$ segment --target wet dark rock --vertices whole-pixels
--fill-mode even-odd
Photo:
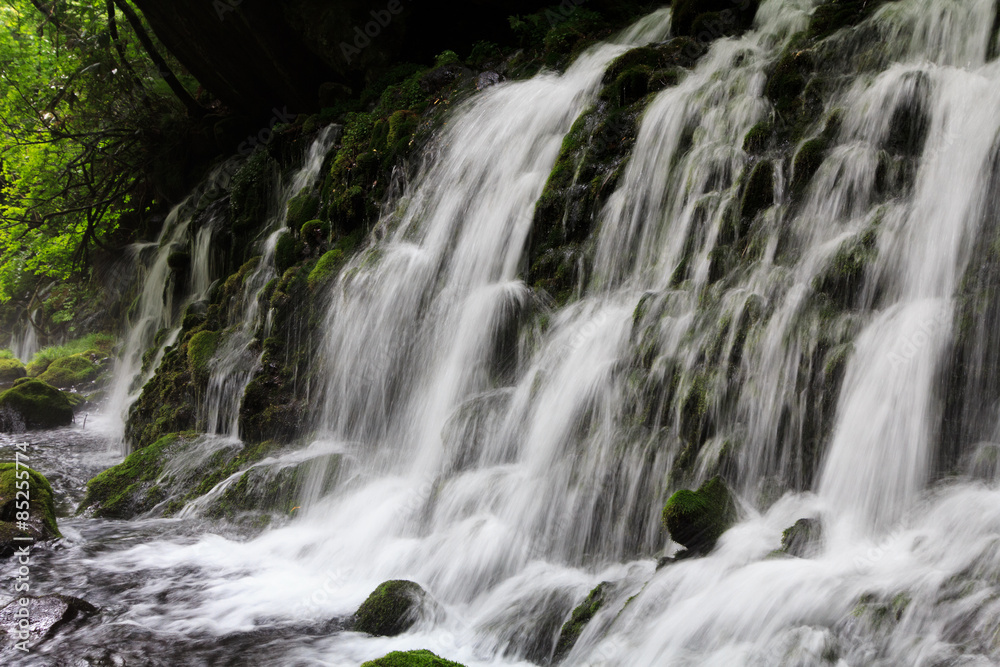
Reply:
[[[39,597],[17,597],[0,610],[0,626],[3,630],[2,649],[11,650],[18,643],[27,642],[26,646],[30,648],[43,642],[72,625],[80,624],[98,612],[98,608],[79,598],[62,595],[50,595]],[[24,622],[25,614],[26,609],[27,623]]]
[[[561,661],[572,649],[583,630],[605,603],[607,590],[610,585],[608,582],[602,582],[590,592],[585,600],[574,609],[569,620],[563,625],[557,642],[552,660],[553,663]]]
[[[822,525],[818,519],[804,518],[798,520],[790,527],[783,532],[781,551],[786,554],[801,558],[813,555],[820,549],[822,537]]]
[[[758,0],[672,0],[673,18],[672,31],[676,36],[685,35],[707,40],[715,39],[747,29],[751,26],[759,4]]]

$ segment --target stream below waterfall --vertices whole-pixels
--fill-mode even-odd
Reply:
[[[90,478],[121,460],[122,416],[182,329],[163,290],[171,244],[181,243],[190,221],[180,208],[161,237],[133,325],[106,413],[72,428],[0,436],[0,459],[12,459],[18,442],[55,489],[63,539],[35,547],[32,592],[75,595],[100,608],[97,617],[69,627],[23,656],[6,653],[0,659],[23,665],[256,665],[353,667],[396,650],[425,649],[469,667],[550,664],[555,639],[574,608],[604,581],[604,601],[561,664],[616,667],[975,667],[1000,664],[1000,418],[994,406],[982,439],[941,472],[943,375],[957,332],[958,291],[997,209],[1000,131],[1000,64],[992,53],[995,0],[897,0],[875,13],[885,64],[831,85],[818,129],[829,145],[791,204],[792,167],[770,166],[774,199],[745,222],[754,242],[725,239],[741,186],[758,165],[739,147],[773,112],[763,93],[767,72],[808,25],[814,0],[765,0],[752,31],[714,41],[690,72],[651,99],[641,118],[630,158],[596,221],[589,269],[574,298],[559,306],[538,296],[521,276],[535,208],[573,124],[597,100],[605,70],[618,55],[669,35],[669,11],[657,11],[611,41],[585,50],[567,70],[497,85],[456,106],[435,148],[361,251],[345,262],[316,321],[308,441],[252,465],[277,469],[306,462],[317,480],[335,458],[337,480],[261,530],[208,518],[202,510],[239,477],[233,474],[171,518],[103,519],[74,515]],[[323,130],[277,198],[257,240],[258,263],[241,275],[246,290],[230,307],[241,318],[207,366],[207,390],[194,407],[208,427],[163,476],[194,470],[218,451],[240,449],[240,406],[273,326],[262,295],[280,279],[274,263],[290,198],[317,181],[335,133]],[[705,557],[679,559],[659,520],[678,462],[687,453],[690,478],[701,482],[724,469],[738,499],[739,520]],[[409,579],[426,588],[436,605],[403,635],[379,638],[348,630],[347,620],[380,582]],[[847,249],[864,246],[863,289],[841,304],[821,293]],[[823,538],[805,558],[777,554],[785,530],[803,518],[823,523]],[[183,303],[198,304],[208,295],[208,230],[192,244],[202,270]],[[922,140],[900,149],[890,119],[911,112],[922,117]],[[700,411],[695,455],[681,441],[694,403]],[[0,603],[12,598],[14,568],[0,562]],[[847,36],[837,47],[865,62],[882,62]],[[725,253],[737,258],[722,278],[713,273]],[[836,395],[813,396],[815,385],[838,386]],[[644,404],[645,389],[664,390]]]

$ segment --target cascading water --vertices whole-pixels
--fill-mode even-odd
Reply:
[[[37,309],[26,317],[20,332],[12,335],[9,347],[15,357],[25,363],[29,361],[40,348],[37,332],[31,321],[39,316]]]
[[[275,259],[279,239],[288,231],[285,224],[289,202],[302,191],[315,185],[326,155],[336,135],[332,126],[322,130],[310,147],[303,166],[285,187],[275,188],[278,195],[272,205],[269,219],[263,228],[266,235],[259,245],[260,258],[244,278],[240,301],[234,308],[237,327],[228,333],[210,363],[211,373],[202,410],[209,433],[235,438],[239,431],[239,410],[244,391],[258,369],[260,360],[260,341],[267,338],[270,328],[270,315],[267,309],[262,309],[261,296],[268,283],[278,277]]]
[[[830,82],[822,113],[785,162],[744,151],[744,137],[779,114],[765,93],[767,74],[794,49],[819,0],[765,0],[749,33],[715,41],[692,72],[651,100],[615,192],[598,215],[593,261],[581,299],[552,311],[518,277],[534,208],[573,121],[595,100],[605,67],[629,47],[663,38],[670,22],[665,10],[648,17],[614,43],[591,48],[565,72],[493,87],[456,109],[432,159],[331,290],[324,345],[312,368],[325,379],[316,441],[303,450],[252,466],[272,469],[335,454],[343,471],[332,494],[317,493],[298,519],[241,544],[215,535],[159,541],[95,555],[87,565],[110,576],[152,573],[127,620],[158,632],[228,636],[346,616],[383,580],[405,578],[422,583],[440,607],[401,637],[376,638],[340,631],[267,644],[279,664],[355,665],[397,649],[426,648],[467,665],[546,663],[570,610],[602,581],[605,600],[564,660],[566,665],[990,665],[997,661],[1000,490],[963,478],[930,489],[945,399],[940,380],[955,338],[955,299],[991,210],[1000,133],[1000,63],[987,57],[994,39],[995,0],[901,0],[885,4],[861,25],[867,41],[846,30],[826,42],[861,74]],[[253,342],[268,325],[257,296],[270,279],[286,201],[312,182],[330,142],[323,134],[269,223],[261,259],[245,280],[241,322],[215,358],[207,413],[213,430],[235,437],[240,397],[258,362]],[[657,566],[655,558],[675,551],[660,529],[660,508],[673,489],[697,484],[722,469],[741,497],[741,520],[710,555]],[[803,517],[822,519],[825,537],[808,559],[774,556],[783,530]],[[761,206],[740,195],[748,182],[770,182],[771,195]],[[240,478],[237,472],[185,511],[193,516]],[[824,147],[810,170],[808,157],[821,139]],[[546,326],[527,326],[541,312]]]
[[[127,450],[124,435],[128,412],[139,396],[143,386],[154,374],[167,348],[174,344],[180,331],[178,317],[187,306],[205,300],[211,285],[211,240],[215,230],[212,218],[202,222],[192,241],[188,238],[191,226],[199,212],[200,199],[206,192],[210,192],[227,171],[224,164],[207,179],[204,191],[198,191],[173,208],[164,223],[156,242],[136,244],[131,250],[135,261],[142,271],[140,293],[130,319],[116,363],[108,393],[107,403],[115,414],[110,425],[116,440]],[[174,303],[176,277],[170,258],[189,250],[190,260],[190,277],[186,295],[177,308]]]

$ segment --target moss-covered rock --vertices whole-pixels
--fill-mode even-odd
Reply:
[[[818,170],[826,156],[828,145],[828,140],[818,137],[804,142],[799,148],[793,159],[793,170],[791,186],[793,193],[800,195]]]
[[[203,384],[207,382],[211,372],[210,363],[215,354],[219,344],[221,336],[219,332],[202,330],[192,335],[187,344],[187,361],[190,372],[195,381]]]
[[[314,219],[303,224],[300,230],[300,237],[303,242],[316,246],[324,244],[327,240],[330,234],[330,224],[324,220]]]
[[[37,472],[12,463],[0,463],[0,557],[7,557],[14,553],[16,547],[24,545],[13,540],[17,537],[31,537],[38,541],[53,539],[61,536],[57,526],[52,488],[44,476]],[[28,494],[27,507],[23,506],[24,496],[17,497],[19,491]]]
[[[605,598],[608,582],[602,582],[590,592],[585,600],[573,610],[570,618],[562,627],[554,652],[552,661],[554,663],[561,661],[572,649],[584,628],[601,608],[605,602]]]
[[[336,276],[344,262],[344,254],[338,247],[322,255],[307,277],[307,284],[310,291],[314,291],[324,285],[330,282]]]
[[[441,658],[427,650],[418,650],[402,652],[398,651],[390,653],[381,658],[363,663],[361,667],[463,667],[461,664]]]
[[[156,504],[165,498],[158,490],[155,483],[169,457],[178,454],[188,443],[175,433],[163,437],[148,446],[133,452],[121,463],[99,474],[87,483],[87,492],[77,511],[89,510],[96,516],[108,518],[130,518],[150,510]]]
[[[26,370],[24,364],[19,360],[15,358],[5,358],[0,360],[0,386],[11,384],[17,380],[26,376]]]
[[[819,40],[829,36],[842,29],[858,24],[870,16],[881,6],[890,0],[831,0],[820,5],[814,10],[807,33],[811,38]]]
[[[664,525],[669,532],[672,539],[694,552],[706,553],[712,549],[720,536],[735,523],[737,516],[735,503],[729,490],[721,478],[715,477],[701,485],[696,491],[680,490],[673,494],[665,505],[662,516]]]
[[[873,262],[877,255],[877,235],[874,229],[870,229],[846,241],[838,250],[823,272],[814,278],[812,286],[815,291],[824,295],[834,304],[845,309],[855,307],[863,286],[866,268]]]
[[[796,557],[805,557],[818,551],[822,537],[822,526],[819,520],[805,518],[798,520],[790,527],[783,531],[782,536],[781,552]]]
[[[427,599],[427,595],[422,587],[414,582],[405,580],[390,580],[380,585],[359,608],[354,617],[354,630],[377,636],[394,636],[403,633],[417,621],[421,610]]]
[[[73,421],[73,409],[65,394],[58,389],[39,380],[34,379],[22,382],[0,394],[0,410],[7,410],[19,416],[26,428],[51,428],[68,425]]]
[[[304,224],[310,220],[315,219],[319,209],[319,198],[317,194],[308,190],[300,193],[293,197],[289,202],[287,206],[287,225],[294,230],[299,230]]]
[[[100,367],[84,354],[67,356],[54,360],[42,374],[38,376],[38,379],[55,387],[65,389],[76,387],[91,382],[97,378],[100,373]]]

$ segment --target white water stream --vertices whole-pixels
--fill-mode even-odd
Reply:
[[[159,632],[221,636],[275,623],[289,627],[351,614],[380,581],[403,578],[420,582],[440,604],[441,612],[395,639],[338,631],[282,650],[280,664],[354,666],[392,650],[425,648],[466,665],[544,664],[570,611],[601,581],[611,581],[607,600],[562,664],[624,666],[994,665],[999,660],[1000,480],[960,479],[932,486],[944,395],[941,375],[954,339],[954,301],[983,221],[1000,131],[1000,63],[987,60],[994,0],[900,0],[880,8],[867,27],[877,29],[892,66],[857,76],[837,90],[823,116],[840,118],[830,149],[796,205],[789,194],[790,168],[775,169],[776,202],[759,216],[758,259],[724,281],[710,278],[739,189],[756,162],[740,148],[749,129],[775,112],[764,95],[767,72],[818,3],[813,0],[765,0],[750,33],[716,41],[692,72],[650,102],[618,188],[599,215],[594,266],[584,298],[550,313],[547,327],[520,338],[521,323],[546,307],[518,277],[535,204],[572,122],[595,100],[604,70],[616,54],[667,35],[668,12],[657,12],[614,42],[585,51],[567,71],[489,88],[453,112],[436,156],[332,289],[320,367],[325,383],[313,450],[342,454],[349,473],[333,495],[314,499],[295,522],[242,543],[216,535],[154,542],[96,556],[87,566],[119,575],[148,574],[141,591],[151,602],[127,611],[128,620]],[[685,397],[703,392],[706,440],[694,455],[692,484],[734,465],[742,518],[711,555],[656,568],[656,558],[676,550],[659,527],[659,509],[676,484],[670,473],[685,454],[687,411],[679,398],[645,422],[629,413],[638,398],[628,369],[641,343],[650,349],[649,374]],[[236,436],[239,398],[252,372],[248,343],[265,321],[255,295],[273,275],[272,256],[284,219],[276,216],[245,303],[244,329],[230,336],[213,372],[210,423],[217,433]],[[874,184],[889,152],[894,112],[917,108],[926,120],[926,140],[915,150],[913,183],[885,198]],[[875,236],[863,290],[834,317],[817,308],[818,286],[836,265],[841,249],[868,234]],[[810,434],[804,424],[816,420],[803,369],[826,379],[821,351],[830,345],[845,352],[844,380],[833,404],[830,433]],[[813,558],[772,558],[783,530],[802,517],[822,517],[826,538]],[[312,153],[288,197],[315,179],[323,154]],[[163,327],[162,284],[149,309],[150,331]],[[739,323],[759,318],[744,340]],[[842,34],[841,50],[862,48]]]

